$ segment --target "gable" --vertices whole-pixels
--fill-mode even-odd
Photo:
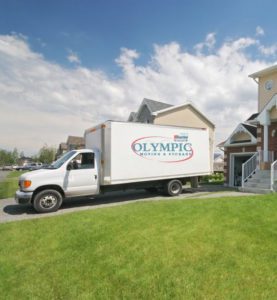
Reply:
[[[154,122],[154,124],[158,124],[171,125],[187,127],[205,128],[209,128],[214,129],[214,128],[213,124],[209,121],[190,105],[182,105],[184,106],[174,107],[172,109],[164,111],[165,112],[159,112],[156,116]]]
[[[153,122],[153,118],[151,112],[150,112],[148,107],[147,105],[143,105],[140,110],[138,114],[137,113],[136,117],[135,121],[137,122],[146,123],[151,123]]]
[[[257,127],[255,126],[251,126],[246,124],[240,123],[235,129],[229,137],[224,144],[224,147],[228,147],[242,145],[252,145],[257,143]]]

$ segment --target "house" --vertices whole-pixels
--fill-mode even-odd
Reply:
[[[63,142],[59,144],[59,147],[56,154],[56,158],[58,158],[64,154],[65,152],[76,149],[81,149],[85,147],[85,142],[83,137],[73,136],[68,136],[67,141],[66,143]]]
[[[219,152],[215,153],[214,152],[213,168],[214,172],[217,173],[223,173],[224,167],[223,169],[224,165],[224,155],[221,153],[217,153]]]
[[[150,123],[160,125],[167,125],[187,127],[204,128],[208,130],[209,134],[209,141],[211,157],[211,169],[213,169],[214,138],[215,125],[202,113],[191,103],[187,102],[181,105],[176,105],[176,106],[169,104],[149,99],[143,99],[143,100],[137,112],[131,112],[128,121],[133,122]]]
[[[57,152],[57,156],[59,157],[63,155],[64,153],[68,151],[68,147],[66,143],[63,142],[59,144],[59,147]]]
[[[277,65],[276,65],[249,75],[258,85],[258,112],[254,112],[246,121],[238,125],[226,141],[218,145],[224,147],[224,164],[225,184],[231,186],[241,186],[241,189],[247,191],[254,191],[264,193],[272,191],[274,189],[273,185],[275,173],[270,171],[272,165],[277,156]]]
[[[23,156],[19,158],[17,163],[19,167],[20,166],[24,166],[29,164],[33,162],[33,159],[29,157],[27,157]]]
[[[173,107],[173,105],[153,100],[148,99],[144,98],[139,108],[137,113],[131,111],[128,121],[132,122],[149,123],[154,123],[155,116],[154,113],[168,108]]]
[[[81,149],[85,147],[85,142],[84,137],[72,136],[68,136],[67,142],[66,142],[68,150]]]

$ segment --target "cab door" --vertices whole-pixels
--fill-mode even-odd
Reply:
[[[67,169],[64,181],[64,190],[67,197],[82,196],[94,195],[99,193],[98,171],[94,152],[82,152],[73,158],[67,165]]]

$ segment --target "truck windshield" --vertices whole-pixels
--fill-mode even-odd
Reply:
[[[61,167],[64,163],[65,162],[73,156],[76,152],[76,151],[72,150],[74,151],[70,151],[66,153],[56,161],[51,164],[50,167],[51,168],[56,169]]]

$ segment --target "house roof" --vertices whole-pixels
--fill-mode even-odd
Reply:
[[[146,105],[151,113],[165,109],[173,106],[173,105],[165,103],[158,101],[145,98],[144,97],[142,104],[142,105]]]
[[[260,113],[255,113],[251,115],[246,121],[252,121],[256,119],[256,118],[259,114]]]
[[[69,145],[84,145],[85,143],[84,138],[82,137],[72,136],[68,136],[67,143]]]
[[[218,159],[219,158],[223,158],[223,154],[221,153],[214,153],[214,160]]]
[[[160,110],[153,113],[153,115],[157,116],[158,115],[160,114],[169,112],[175,109],[184,108],[188,106],[189,106],[197,113],[201,116],[209,123],[214,127],[216,126],[202,113],[190,102],[187,102],[187,103],[180,105],[176,106],[172,106],[172,104],[170,107],[163,109]]]
[[[224,147],[224,146],[226,142],[226,140],[222,142],[217,145],[218,148],[223,147]]]
[[[135,112],[131,112],[129,116],[127,121],[133,121],[135,119],[136,115],[136,113]]]
[[[128,121],[136,121],[138,120],[143,109],[146,106],[151,115],[152,114],[157,111],[170,107],[172,107],[172,105],[158,101],[150,99],[144,98],[136,114],[134,115],[130,114]],[[135,117],[132,119],[133,115]]]
[[[247,130],[256,138],[257,138],[257,127],[253,125],[250,125],[243,123],[240,124]]]
[[[277,65],[275,65],[270,67],[269,67],[254,73],[249,75],[248,77],[253,78],[253,79],[262,77],[273,73],[277,72]]]

